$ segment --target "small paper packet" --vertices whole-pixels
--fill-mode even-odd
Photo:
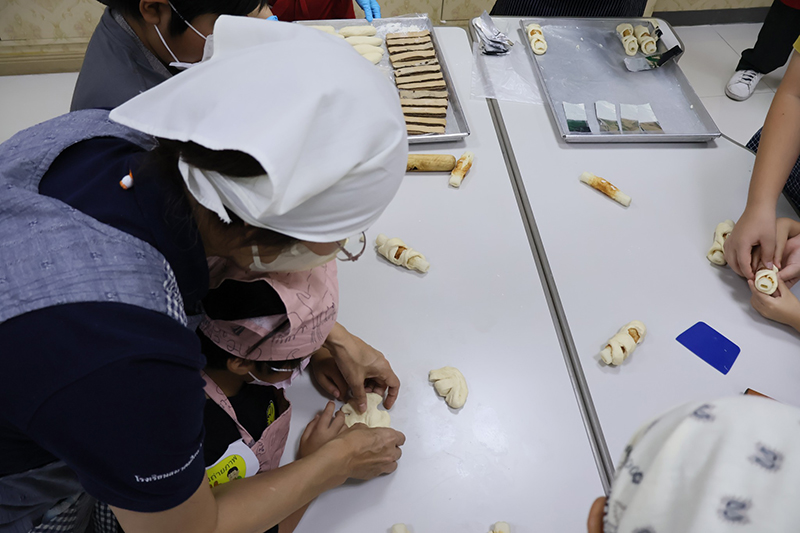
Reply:
[[[566,102],[562,102],[567,122],[568,130],[571,132],[583,132],[587,133],[591,132],[587,119],[584,104],[575,104]]]
[[[620,114],[622,130],[623,133],[640,133],[638,117],[638,106],[629,104],[620,104]]]
[[[646,133],[664,133],[649,103],[638,106],[638,114],[639,126],[642,131]]]
[[[601,132],[616,133],[620,133],[620,127],[617,118],[616,105],[606,101],[597,101],[595,104],[596,113],[600,130]]]

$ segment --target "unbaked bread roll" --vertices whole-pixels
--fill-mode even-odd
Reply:
[[[638,50],[639,46],[637,40],[634,36],[630,35],[622,38],[622,43],[624,47],[626,54],[632,56],[636,54]]]
[[[490,533],[510,533],[510,529],[509,525],[505,522],[500,521],[494,524]]]
[[[380,46],[383,44],[383,40],[379,37],[365,36],[351,36],[344,39],[353,46],[361,44],[366,44],[374,46]]]
[[[366,24],[362,25],[348,26],[344,27],[339,30],[339,34],[345,37],[360,36],[373,36],[377,34],[375,27],[371,25]]]
[[[463,374],[457,369],[453,367],[446,366],[429,372],[429,381],[434,384],[434,388],[440,396],[444,397],[446,402],[451,408],[458,409],[464,406],[468,395],[468,388]]]
[[[531,38],[530,43],[532,49],[536,55],[540,55],[544,54],[547,50],[547,43],[543,37],[536,37],[532,39]]]
[[[354,407],[349,403],[344,405],[341,409],[345,416],[345,424],[350,427],[357,423],[362,423],[371,428],[382,427],[390,427],[391,418],[388,412],[377,408],[383,400],[381,395],[374,393],[367,393],[367,410],[363,413],[358,413]]]
[[[423,254],[406,246],[404,242],[398,238],[394,238],[390,239],[383,234],[379,234],[376,239],[376,244],[378,247],[378,252],[394,264],[424,273],[429,270],[430,264]]]
[[[639,46],[644,54],[649,55],[654,54],[657,50],[657,46],[656,41],[653,37],[649,36],[644,36],[638,40]]]
[[[371,45],[367,44],[359,44],[352,46],[358,53],[362,55],[373,54],[377,54],[381,56],[383,55],[384,51],[381,47]]]
[[[724,256],[724,244],[734,227],[734,222],[731,220],[726,220],[717,225],[714,234],[714,241],[707,254],[708,261],[721,266],[725,266],[727,263]]]
[[[628,357],[632,354],[638,344],[642,342],[646,334],[646,327],[641,321],[633,321],[622,327],[608,342],[606,346],[600,353],[601,358],[606,364],[613,365],[619,365]]]
[[[755,286],[758,291],[771,296],[778,288],[778,268],[773,266],[773,269],[763,269],[756,272],[755,277]]]
[[[335,34],[336,32],[335,28],[333,26],[327,25],[309,25],[308,27],[312,28],[328,33]]]
[[[394,524],[391,529],[391,533],[410,533],[408,529],[405,524],[399,523],[398,524]]]
[[[583,172],[580,177],[580,181],[585,183],[608,196],[624,206],[629,206],[631,202],[631,198],[622,192],[615,186],[606,180],[588,172]]]
[[[650,29],[645,26],[641,25],[637,25],[633,30],[633,33],[637,40],[639,40],[643,37],[646,36],[650,37]]]
[[[468,150],[459,158],[454,169],[451,173],[451,176],[449,180],[449,185],[456,188],[459,188],[465,177],[472,165],[474,160],[474,154]]]
[[[382,58],[382,54],[374,53],[366,53],[361,56],[368,60],[372,63],[374,64],[378,64],[381,60]]]
[[[633,36],[633,26],[629,23],[621,23],[616,28],[616,32],[622,37]]]

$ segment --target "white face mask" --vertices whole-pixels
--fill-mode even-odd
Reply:
[[[328,255],[322,256],[318,255],[305,246],[301,243],[296,243],[288,249],[282,252],[273,260],[268,263],[263,263],[260,258],[258,246],[253,244],[252,248],[253,262],[249,267],[249,270],[263,272],[293,272],[306,271],[322,265],[336,258],[338,250]]]
[[[280,372],[287,373],[291,372],[291,374],[288,378],[276,383],[272,383],[261,380],[255,376],[252,372],[247,372],[254,380],[248,383],[252,385],[271,386],[281,389],[284,389],[291,385],[291,384],[302,372],[306,368],[310,362],[311,357],[306,357],[302,362],[298,368],[292,369],[287,369],[272,367],[269,368],[274,372]]]
[[[191,29],[198,35],[203,38],[205,42],[202,59],[198,62],[193,63],[183,62],[179,61],[177,57],[173,52],[166,42],[157,25],[153,25],[163,45],[174,60],[173,62],[169,63],[169,66],[183,70],[190,68],[210,59],[213,54],[213,33],[206,36],[204,35],[187,21],[181,17],[181,18],[187,25]],[[172,7],[173,11],[177,14],[177,11]]]

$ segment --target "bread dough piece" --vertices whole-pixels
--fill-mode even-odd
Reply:
[[[372,63],[374,64],[378,64],[381,60],[382,58],[382,54],[374,53],[369,53],[365,54],[362,54],[362,58],[363,57],[368,60]]]
[[[639,46],[644,54],[648,55],[652,55],[657,51],[657,47],[656,42],[654,38],[649,36],[639,38]]]
[[[415,75],[426,73],[437,72],[441,72],[440,65],[437,64],[433,65],[426,65],[420,66],[399,68],[394,70],[395,78],[397,78]]]
[[[615,186],[603,178],[596,176],[588,172],[583,172],[580,177],[580,181],[586,183],[592,187],[608,196],[624,206],[629,206],[631,202],[631,198],[627,195],[623,193]]]
[[[536,37],[532,39],[531,38],[530,43],[532,49],[536,55],[541,55],[545,53],[547,49],[547,43],[543,37]]]
[[[622,37],[630,36],[634,35],[634,31],[633,26],[629,23],[621,23],[616,28],[616,32]]]
[[[456,160],[454,156],[446,154],[408,154],[406,172],[450,172],[455,166]]]
[[[391,54],[406,52],[411,51],[429,50],[433,50],[433,46],[430,42],[428,43],[412,45],[396,45],[390,44],[386,46]]]
[[[415,116],[438,118],[446,118],[446,108],[434,107],[429,108],[425,107],[404,107],[402,109],[404,116],[408,117]]]
[[[468,150],[459,158],[449,180],[449,185],[456,188],[459,188],[465,177],[472,165],[474,160],[474,154]]]
[[[394,524],[391,529],[391,533],[411,533],[408,529],[405,524],[399,523],[398,524]]]
[[[619,365],[628,357],[632,354],[638,344],[642,342],[646,334],[646,327],[641,321],[633,321],[622,327],[608,342],[606,346],[600,353],[601,358],[606,364],[613,365]]]
[[[773,266],[773,269],[763,269],[756,272],[755,277],[755,286],[758,291],[771,296],[778,288],[778,268]]]
[[[463,374],[457,369],[453,367],[446,366],[429,372],[429,381],[434,384],[434,388],[440,396],[445,397],[445,401],[451,408],[458,409],[464,406],[468,395],[468,388]]]
[[[367,393],[367,410],[363,413],[358,413],[354,407],[349,403],[344,405],[341,409],[345,416],[345,424],[350,427],[357,423],[362,423],[371,428],[384,427],[390,427],[390,416],[388,411],[377,409],[383,400],[381,395],[374,393]]]
[[[393,33],[385,35],[387,41],[395,39],[420,38],[429,37],[431,32],[427,30],[412,32],[400,33]]]
[[[510,533],[510,529],[509,525],[505,522],[497,522],[492,528],[491,532],[489,533]]]
[[[367,24],[364,25],[347,26],[340,29],[338,33],[344,37],[363,36],[376,36],[376,30],[374,26]]]
[[[444,134],[446,131],[446,126],[442,125],[423,125],[406,123],[408,136],[409,135],[440,134]]]
[[[632,56],[636,54],[638,50],[639,46],[636,37],[632,36],[627,36],[622,38],[622,43],[624,47],[625,51],[627,55]]]
[[[396,83],[399,84],[417,83],[425,81],[434,81],[443,80],[442,72],[432,72],[430,73],[425,73],[411,76],[407,76],[396,78]]]
[[[405,61],[393,62],[393,66],[395,69],[407,67],[421,66],[432,65],[438,65],[438,60],[435,58],[422,60],[416,59]]]
[[[540,25],[536,23],[532,23],[526,26],[526,30],[529,40],[532,40],[536,35],[543,37],[543,33]]]
[[[351,36],[344,39],[353,46],[361,44],[365,44],[379,47],[383,44],[383,40],[379,37],[367,36]]]
[[[400,62],[414,59],[418,59],[422,60],[435,58],[435,52],[432,50],[423,50],[421,51],[416,51],[404,52],[396,54],[390,54],[393,64]]]
[[[448,95],[447,91],[426,91],[422,90],[418,91],[408,91],[404,90],[399,92],[400,99],[424,99],[428,98],[443,99],[447,99]]]
[[[373,54],[377,54],[381,56],[383,55],[384,51],[382,48],[375,46],[367,44],[359,44],[352,47],[361,55]]]
[[[650,36],[650,29],[645,26],[641,25],[637,25],[633,30],[633,33],[637,40],[641,40],[642,37],[646,36]]]
[[[309,25],[308,27],[312,28],[328,33],[335,34],[336,32],[335,28],[333,26],[327,25]]]
[[[418,116],[404,116],[406,124],[415,124],[433,126],[437,126],[446,127],[446,118],[416,117]]]
[[[392,46],[413,45],[428,43],[432,42],[430,37],[423,37],[419,38],[397,38],[389,39],[388,42],[390,42]]]
[[[433,99],[435,98],[425,99],[406,99],[400,98],[401,106],[409,106],[432,107],[439,107],[444,108],[448,107],[448,100],[443,98]]]
[[[417,83],[397,83],[397,87],[401,90],[432,89],[446,89],[446,85],[443,79],[439,80],[426,81]]]
[[[376,243],[379,253],[394,264],[424,273],[429,270],[430,264],[421,253],[409,247],[399,238],[394,238],[390,239],[383,234],[379,234],[376,239]]]
[[[724,243],[733,229],[735,224],[732,220],[726,220],[717,225],[714,234],[714,241],[707,254],[707,259],[713,263],[724,267],[727,263],[724,256]]]

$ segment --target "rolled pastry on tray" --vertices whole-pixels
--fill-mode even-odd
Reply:
[[[639,45],[636,38],[632,35],[622,37],[622,43],[624,47],[625,51],[627,55],[632,56],[636,54],[639,48]]]
[[[638,344],[642,342],[646,334],[646,327],[641,321],[633,321],[622,327],[608,342],[606,346],[600,353],[601,358],[607,365],[619,365],[628,357],[632,354]]]
[[[580,176],[580,180],[613,199],[627,208],[631,202],[631,198],[627,195],[623,193],[615,186],[606,180],[588,172],[583,172]]]
[[[616,27],[616,31],[621,37],[634,36],[634,31],[633,26],[629,23],[621,23]]]
[[[650,36],[646,36],[639,39],[638,42],[639,46],[644,54],[649,55],[656,53],[657,47],[656,40]]]
[[[633,30],[633,33],[637,40],[639,40],[643,37],[646,36],[650,37],[650,29],[645,26],[641,25],[637,25]]]
[[[532,49],[536,55],[543,55],[547,50],[547,43],[543,37],[536,37],[532,39],[531,38],[530,43]]]
[[[428,271],[430,267],[430,263],[426,260],[425,256],[419,252],[409,247],[399,238],[389,238],[383,234],[379,234],[376,239],[376,244],[380,254],[394,264],[424,273]]]
[[[773,269],[763,269],[756,272],[754,284],[758,291],[771,296],[778,288],[778,268],[773,266]]]
[[[714,234],[714,241],[707,254],[707,258],[710,262],[724,267],[727,263],[724,256],[724,243],[732,231],[735,225],[732,220],[726,220],[717,225]]]

